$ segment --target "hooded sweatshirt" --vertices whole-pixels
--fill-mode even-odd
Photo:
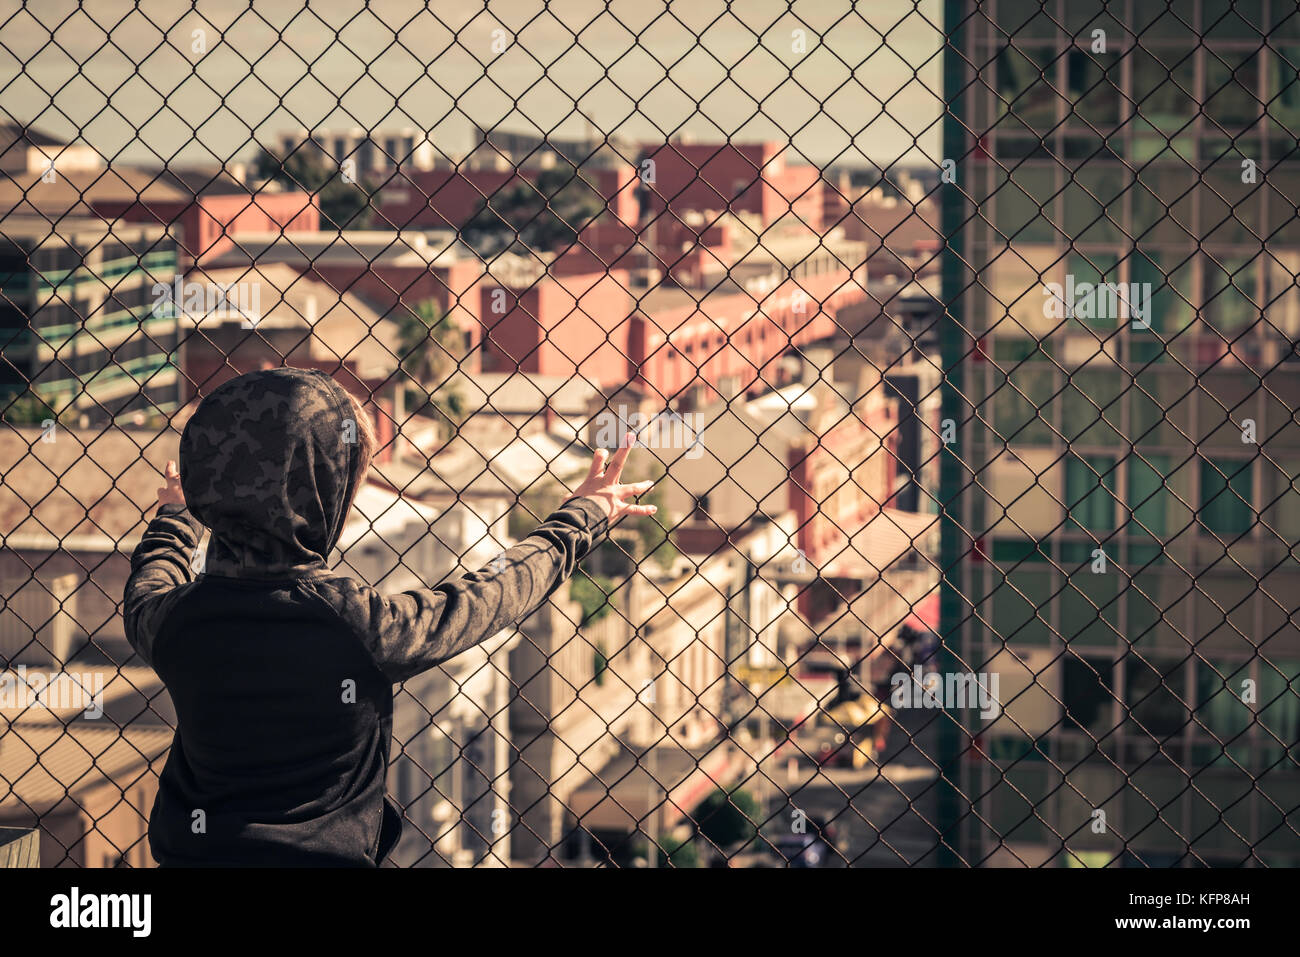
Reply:
[[[177,727],[149,821],[152,854],[161,865],[245,866],[250,865],[377,866],[399,838],[401,816],[384,795],[392,732],[393,686],[517,624],[543,603],[609,529],[605,510],[590,498],[571,499],[489,567],[439,585],[387,595],[326,567],[355,495],[360,447],[348,397],[331,377],[316,371],[285,368],[250,373],[225,382],[202,401],[182,433],[179,468],[186,505],[161,505],[133,553],[124,599],[124,628],[133,649],[160,675],[176,707]],[[191,571],[204,525],[212,531],[201,573]]]

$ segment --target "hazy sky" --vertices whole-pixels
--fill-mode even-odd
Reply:
[[[0,1],[0,119],[37,124],[63,137],[76,132],[106,155],[128,161],[206,162],[251,156],[253,136],[269,145],[277,132],[300,126],[425,128],[453,155],[467,148],[472,123],[519,131],[555,128],[556,135],[582,135],[588,120],[597,131],[654,141],[682,129],[700,138],[781,139],[818,162],[922,161],[939,156],[941,12],[937,0],[802,0],[788,10],[784,0],[675,0],[609,0],[534,0],[429,0],[337,0],[260,0],[256,3],[153,0],[88,0],[80,11],[75,0]],[[805,52],[796,52],[796,30],[804,31]]]

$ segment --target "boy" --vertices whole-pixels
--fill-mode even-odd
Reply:
[[[158,672],[175,704],[178,725],[148,826],[153,857],[163,866],[378,866],[400,836],[400,814],[384,797],[393,711],[392,687],[521,621],[544,601],[618,520],[627,515],[653,515],[655,508],[630,503],[653,483],[618,484],[633,436],[611,457],[598,449],[587,478],[543,524],[488,568],[436,586],[386,596],[325,566],[375,451],[368,416],[350,394],[321,372],[279,367],[229,379],[202,401],[182,432],[179,469],[169,461],[157,511],[132,556],[123,612],[126,636],[138,654]],[[195,577],[190,567],[204,525],[212,531],[203,572]]]

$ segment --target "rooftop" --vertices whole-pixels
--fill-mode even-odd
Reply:
[[[446,231],[429,233],[413,230],[292,231],[242,232],[236,237],[234,246],[211,260],[213,267],[246,265],[261,259],[298,266],[310,264],[330,265],[341,264],[356,266],[367,264],[392,267],[410,266],[424,268],[444,266],[470,258],[477,258],[468,248],[450,238]]]
[[[24,727],[21,734],[0,735],[0,805],[20,817],[46,812],[68,799],[103,786],[123,791],[135,780],[150,771],[170,746],[173,736],[172,728],[129,726],[121,729],[109,723],[94,725],[88,722],[79,722],[67,728],[57,725]]]
[[[15,141],[21,139],[32,145],[41,146],[61,146],[66,145],[66,141],[57,138],[34,127],[24,127],[20,124],[0,122],[0,152],[7,150]]]
[[[178,202],[194,200],[193,194],[158,174],[130,167],[119,167],[114,169],[57,171],[52,181],[44,182],[42,170],[8,173],[0,178],[0,208],[5,214],[5,232],[11,215],[34,216],[46,220],[45,233],[50,231],[52,221],[67,216],[88,216],[101,220],[92,207],[94,203]]]
[[[276,263],[256,266],[198,269],[185,278],[240,288],[231,305],[247,306],[250,300],[257,305],[258,318],[250,323],[258,329],[310,329],[303,343],[313,357],[354,361],[358,375],[363,378],[384,378],[396,368],[400,351],[399,333],[395,324],[381,317],[358,297],[348,292],[341,293],[325,283],[309,279],[287,265]],[[200,332],[221,325],[243,323],[237,316],[201,314],[183,316]],[[291,365],[294,352],[287,357]]]
[[[121,220],[109,221],[94,215],[54,216],[46,217],[29,211],[27,215],[8,215],[0,219],[0,239],[33,250],[38,248],[62,245],[93,245],[108,236],[127,241],[154,241],[162,238],[167,230],[161,225],[127,223]]]
[[[140,665],[109,665],[84,663],[74,660],[61,667],[67,679],[83,689],[87,697],[94,697],[91,707],[102,714],[87,720],[101,720],[107,725],[134,723],[143,728],[175,720],[161,680],[151,668]],[[65,726],[75,721],[86,709],[86,698],[76,701],[80,693],[72,686],[65,692],[34,684],[27,700],[17,702],[16,707],[0,707],[0,718],[11,728],[20,724],[24,732],[31,725]],[[12,669],[7,673],[15,682],[22,673]],[[102,681],[102,687],[96,687],[97,681]],[[32,665],[31,671],[42,670]]]
[[[596,388],[580,376],[568,377],[515,372],[488,372],[471,375],[458,371],[448,380],[448,387],[458,390],[467,410],[505,415],[535,413],[546,406],[562,414],[580,414],[586,412],[591,402],[599,393]]]
[[[395,542],[400,539],[402,531],[413,522],[431,525],[438,516],[438,510],[405,497],[380,484],[371,481],[364,484],[358,491],[337,546],[341,551],[345,551],[370,533]]]
[[[44,550],[54,547],[101,552],[133,549],[148,522],[143,516],[152,512],[166,460],[178,457],[180,434],[173,429],[138,431],[115,428],[81,430],[59,426],[53,434],[55,441],[43,442],[41,428],[0,426],[0,475],[0,546]]]
[[[395,458],[392,462],[375,464],[376,473],[394,487],[416,498],[467,493],[504,496],[513,501],[515,496],[540,489],[549,475],[573,484],[590,466],[590,454],[583,445],[542,432],[519,435],[503,424],[500,441],[485,444],[481,441],[472,444],[457,435],[426,460],[417,452]]]

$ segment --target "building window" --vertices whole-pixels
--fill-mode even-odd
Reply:
[[[1297,682],[1300,677],[1300,659],[1274,659],[1259,664],[1259,726],[1263,741],[1260,757],[1266,767],[1272,767],[1287,761],[1295,761],[1300,751],[1300,699]]]
[[[1125,661],[1125,701],[1130,721],[1126,731],[1131,735],[1161,740],[1177,735],[1185,729],[1192,718],[1186,704],[1186,669],[1183,661],[1153,662],[1130,655]]]
[[[1114,700],[1113,689],[1113,664],[1109,659],[1093,658],[1080,658],[1068,655],[1063,659],[1062,696],[1064,729],[1086,731],[1098,738],[1112,729],[1111,704]]]
[[[1058,587],[1048,573],[1019,568],[1007,572],[1006,581],[996,585],[992,593],[991,610],[993,630],[998,639],[1020,646],[1027,645],[1046,646],[1051,640],[1050,630],[1052,595]],[[1017,544],[1033,548],[1032,541]]]
[[[1073,527],[1093,531],[1108,531],[1114,528],[1114,504],[1115,458],[1106,456],[1081,456],[1070,454],[1066,462],[1066,502],[1068,513],[1068,524]]]
[[[1249,327],[1259,323],[1260,307],[1257,303],[1257,262],[1248,255],[1235,256],[1219,254],[1214,256],[1204,256],[1202,300],[1204,304],[1202,314],[1206,324],[1214,331],[1205,330],[1204,334],[1213,342],[1222,343],[1222,338],[1233,340]]]
[[[1208,737],[1209,743],[1198,745],[1192,754],[1198,763],[1230,765],[1234,761],[1245,765],[1249,760],[1249,729],[1254,720],[1251,708],[1242,701],[1238,691],[1250,676],[1249,664],[1203,659],[1195,662],[1197,702],[1196,715],[1197,725],[1191,730],[1199,737]]]
[[[1208,458],[1201,461],[1201,504],[1199,516],[1202,525],[1208,530],[1220,535],[1238,536],[1249,532],[1256,519],[1252,505],[1252,461]]]
[[[1003,381],[994,383],[992,419],[994,429],[1001,440],[1019,445],[1048,444],[1054,439],[1050,423],[1050,412],[1045,408],[1051,400],[1055,388],[1050,370],[1027,365],[1007,372]]]
[[[1127,504],[1134,522],[1141,525],[1130,528],[1129,533],[1135,536],[1163,536],[1167,532],[1166,521],[1171,496],[1164,482],[1171,469],[1171,460],[1169,456],[1144,453],[1140,457],[1135,453],[1128,458],[1128,475]]]

